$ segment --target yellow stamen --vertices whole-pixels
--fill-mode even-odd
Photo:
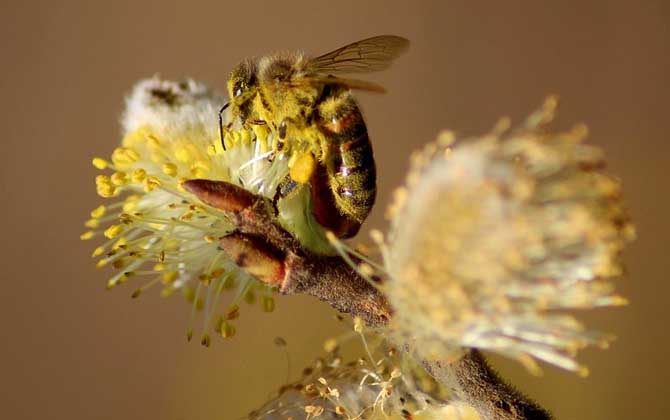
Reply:
[[[239,306],[237,305],[233,305],[227,310],[226,315],[226,319],[229,320],[233,320],[239,318]]]
[[[124,248],[127,244],[127,239],[124,237],[122,237],[118,239],[112,247],[113,250],[116,250]]]
[[[159,139],[155,136],[151,134],[147,135],[147,140],[149,145],[152,149],[156,150],[161,148],[161,143]]]
[[[106,212],[106,207],[103,205],[101,205],[96,208],[97,209],[92,210],[90,214],[92,218],[100,218],[104,216]]]
[[[190,153],[186,147],[182,146],[183,147],[178,147],[175,151],[175,156],[178,161],[183,162],[189,162],[192,158]]]
[[[184,181],[185,183],[188,179],[186,178],[180,177],[177,183],[177,188],[179,192],[186,193],[187,191],[184,187]]]
[[[264,142],[267,146],[267,139],[269,134],[269,130],[266,125],[262,125],[258,124],[259,125],[253,125],[252,128],[257,139],[257,140],[262,142],[262,145]]]
[[[164,284],[169,284],[173,282],[177,279],[178,275],[178,272],[174,271],[170,271],[170,272],[163,273],[162,278],[163,285]]]
[[[122,141],[122,145],[125,147],[133,147],[145,141],[150,134],[149,127],[144,126],[130,132],[125,135]]]
[[[130,148],[124,147],[119,147],[114,150],[112,154],[112,160],[116,166],[120,166],[129,165],[135,162],[139,159],[139,154],[134,150]]]
[[[99,220],[97,219],[90,219],[85,222],[85,226],[89,228],[95,228],[99,226]]]
[[[242,130],[240,131],[241,143],[244,145],[249,145],[251,142],[251,135],[249,131],[250,130]]]
[[[223,146],[220,141],[216,141],[212,146],[216,155],[221,155],[224,153]]]
[[[115,172],[111,177],[111,181],[113,185],[118,186],[122,186],[126,184],[128,180],[127,179],[127,174],[124,172]]]
[[[232,136],[230,132],[226,132],[224,136],[224,140],[225,148],[228,149],[232,149],[234,145],[234,141]]]
[[[92,257],[97,257],[103,254],[105,250],[104,247],[100,246],[96,248],[95,249],[92,254]]]
[[[111,182],[110,176],[102,175],[98,175],[95,180],[96,182],[96,189],[98,194],[104,198],[108,198],[113,196],[116,192],[116,188]]]
[[[273,312],[275,308],[275,302],[273,298],[269,296],[264,296],[262,299],[262,305],[263,311],[268,312]]]
[[[127,201],[123,204],[122,208],[124,212],[132,212],[137,206],[137,202],[135,201]]]
[[[107,161],[101,158],[97,157],[94,157],[92,161],[93,166],[97,168],[98,169],[102,170],[108,167],[108,165],[109,165]]]
[[[93,231],[88,231],[80,235],[80,239],[83,240],[88,240],[94,237],[95,236],[95,232]]]
[[[239,144],[241,141],[241,135],[239,131],[233,131],[232,134],[233,143],[235,144]]]
[[[146,172],[143,168],[139,168],[135,170],[134,170],[131,177],[133,182],[137,183],[141,183],[146,177]]]
[[[110,239],[111,239],[117,236],[123,230],[123,226],[122,225],[114,224],[116,225],[112,225],[105,230],[104,232],[104,236]]]
[[[161,185],[160,181],[154,176],[149,176],[145,179],[144,186],[144,191],[146,192],[150,192]]]
[[[117,193],[116,188],[112,185],[98,185],[96,189],[99,196],[103,197],[104,198],[108,198],[112,197]]]
[[[193,163],[191,167],[191,174],[196,178],[206,178],[209,173],[210,168],[208,164],[202,160],[198,160]]]
[[[221,333],[222,337],[226,338],[230,338],[234,336],[235,334],[235,327],[231,324],[225,321],[224,321],[221,326]]]
[[[250,304],[254,304],[256,301],[256,296],[253,290],[252,289],[248,289],[250,290],[247,290],[243,297],[246,303]]]
[[[164,173],[169,176],[174,177],[177,175],[178,169],[176,165],[168,162],[169,163],[164,163],[162,169],[163,173]]]

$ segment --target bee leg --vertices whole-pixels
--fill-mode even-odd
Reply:
[[[229,106],[230,102],[226,103],[226,105],[225,103],[219,111],[218,115],[219,123],[220,139],[222,147],[225,152],[226,148],[224,140],[223,113]]]
[[[287,197],[291,194],[296,191],[299,184],[293,180],[290,176],[286,176],[282,182],[278,184],[274,195],[272,199],[272,204],[274,211],[274,215],[277,216],[279,215],[279,210],[278,205],[280,200]]]

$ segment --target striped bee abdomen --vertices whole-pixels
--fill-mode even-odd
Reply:
[[[376,195],[376,171],[372,148],[363,117],[358,106],[348,90],[340,90],[323,101],[319,106],[320,128],[325,138],[327,149],[324,162],[327,174],[328,182],[334,203],[339,213],[360,225],[367,217],[375,201]]]

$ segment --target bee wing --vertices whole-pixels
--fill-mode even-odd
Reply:
[[[372,82],[361,80],[322,75],[315,75],[303,76],[294,79],[289,82],[290,86],[293,87],[310,86],[316,84],[321,84],[340,85],[355,90],[360,90],[378,93],[385,93],[386,89],[380,85]]]
[[[307,64],[308,71],[312,73],[338,74],[349,73],[364,73],[380,71],[389,67],[392,61],[407,50],[409,46],[409,41],[402,37],[391,35],[382,35],[355,42],[323,55],[311,59]]]

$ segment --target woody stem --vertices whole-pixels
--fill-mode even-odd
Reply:
[[[381,292],[364,278],[342,258],[317,255],[303,248],[297,240],[274,221],[270,214],[268,200],[229,183],[209,180],[188,180],[183,186],[204,202],[229,214],[237,228],[236,232],[220,239],[220,247],[239,265],[261,281],[274,286],[283,294],[308,294],[328,303],[338,311],[362,318],[369,326],[383,326],[391,319],[392,313],[389,303]],[[452,391],[456,398],[473,406],[484,420],[539,420],[552,418],[548,412],[503,381],[490,367],[481,353],[471,348],[463,357],[452,363],[437,362],[424,360],[423,364],[428,372],[437,380]]]

